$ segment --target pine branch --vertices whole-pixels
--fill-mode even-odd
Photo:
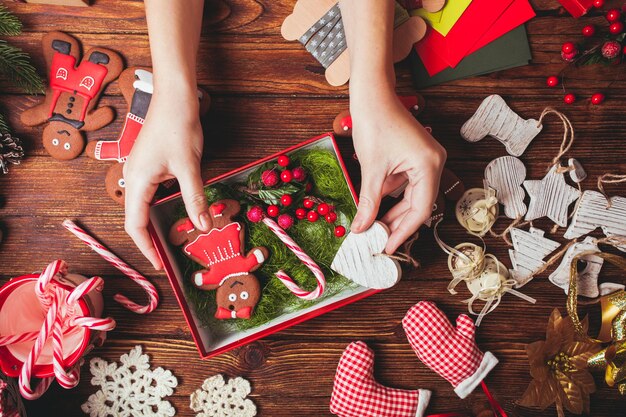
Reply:
[[[14,36],[20,34],[22,29],[22,25],[18,18],[11,13],[4,5],[0,4],[0,35]]]
[[[8,44],[5,40],[0,40],[0,73],[26,92],[30,94],[44,93],[44,85],[42,80],[30,62],[30,56],[20,49]]]
[[[0,112],[0,134],[10,133],[10,130],[3,115]]]

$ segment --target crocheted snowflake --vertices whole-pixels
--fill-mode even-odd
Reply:
[[[233,378],[226,383],[222,375],[219,374],[205,380],[201,388],[195,391],[190,397],[190,406],[193,411],[198,413],[195,417],[251,417],[256,416],[256,406],[251,400],[246,398],[251,392],[250,382],[240,377]]]
[[[101,386],[100,390],[88,398],[87,402],[82,405],[82,410],[92,417],[125,416],[132,417],[157,416],[170,417],[175,416],[175,410],[171,403],[162,399],[173,394],[173,390],[178,384],[176,377],[169,371],[162,368],[150,369],[149,356],[142,353],[142,346],[136,346],[127,354],[122,355],[120,359],[121,365],[114,363],[108,363],[100,358],[93,358],[90,362],[90,370],[93,376],[90,384]]]

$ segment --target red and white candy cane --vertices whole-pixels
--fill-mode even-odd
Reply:
[[[39,333],[38,331],[34,332],[28,332],[20,334],[0,336],[0,346],[5,346],[23,342],[27,341],[31,341],[36,339]]]
[[[262,222],[269,227],[277,236],[300,260],[313,274],[317,281],[317,286],[314,290],[309,292],[301,289],[282,269],[275,273],[276,277],[295,295],[300,298],[306,300],[312,300],[320,297],[324,292],[326,284],[326,280],[322,271],[312,258],[304,252],[282,228],[271,218],[265,217]]]
[[[149,298],[149,303],[143,306],[138,304],[121,294],[116,294],[113,299],[129,310],[139,314],[144,314],[152,312],[158,305],[159,301],[159,297],[155,287],[150,281],[114,254],[98,241],[84,230],[70,220],[65,220],[62,225],[77,237],[116,268],[142,287],[146,292]]]

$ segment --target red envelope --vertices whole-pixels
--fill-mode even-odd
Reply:
[[[449,67],[455,67],[466,56],[474,52],[535,16],[535,12],[527,0],[505,0],[501,3],[490,0],[474,0],[445,38],[435,30],[429,30],[424,39],[417,43],[415,47],[428,72],[432,76]]]

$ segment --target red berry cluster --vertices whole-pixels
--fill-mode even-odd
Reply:
[[[293,181],[300,182],[306,181],[307,175],[303,167],[296,167],[292,169],[288,169],[290,162],[288,155],[280,155],[277,160],[277,165],[283,169],[269,169],[262,172],[261,176],[261,180],[264,186],[269,187],[274,187],[279,184],[279,179],[284,183],[289,183]],[[300,207],[295,210],[295,215],[296,219],[301,220],[305,219],[311,222],[315,222],[322,216],[326,222],[333,224],[337,219],[334,206],[328,204],[313,197],[305,197],[302,203],[303,207]],[[248,210],[247,215],[248,220],[252,222],[260,222],[266,215],[273,218],[277,218],[278,225],[285,230],[291,228],[295,221],[290,213],[281,213],[281,208],[276,204],[272,204],[267,207],[265,211],[259,206],[254,206]],[[294,198],[291,194],[285,193],[280,198],[280,205],[284,210],[293,205]],[[336,225],[334,232],[335,236],[340,237],[344,236],[346,232],[345,228],[340,225]],[[306,192],[311,191],[311,184],[307,183],[305,187]]]

